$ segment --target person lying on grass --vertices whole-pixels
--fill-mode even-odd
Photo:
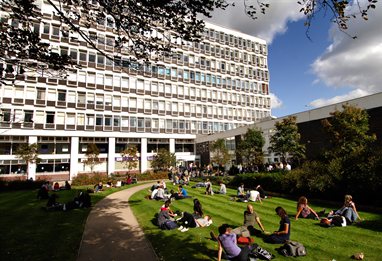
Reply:
[[[244,220],[243,225],[236,228],[231,231],[231,232],[235,234],[239,237],[240,236],[245,237],[249,237],[253,235],[261,234],[261,231],[265,233],[265,230],[261,222],[259,217],[255,211],[254,210],[252,205],[248,203],[246,211],[244,211]],[[261,230],[260,231],[254,228],[255,224],[256,223],[257,223]]]
[[[205,216],[201,218],[195,219],[193,215],[187,212],[184,212],[182,217],[177,220],[180,225],[181,226],[177,229],[181,231],[181,232],[185,232],[189,230],[189,228],[201,227],[205,227],[210,225],[211,223],[212,225],[212,220],[210,216],[209,215],[205,215]]]
[[[279,229],[272,234],[265,238],[265,242],[277,244],[281,244],[290,239],[290,221],[286,211],[281,207],[280,206],[275,209],[277,215],[281,218],[280,223]]]

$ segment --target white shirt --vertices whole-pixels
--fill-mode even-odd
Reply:
[[[254,202],[256,201],[260,198],[260,194],[259,192],[255,190],[251,190],[250,193],[249,200]]]

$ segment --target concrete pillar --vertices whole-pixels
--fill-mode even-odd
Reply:
[[[115,139],[114,137],[110,137],[109,139],[108,146],[108,154],[107,171],[108,175],[114,173],[115,169]]]
[[[27,179],[33,178],[31,179],[36,180],[36,170],[37,164],[35,163],[28,162],[27,165]],[[28,143],[30,145],[36,143],[37,145],[37,136],[29,136]]]
[[[141,170],[140,168],[141,173],[146,172],[148,167],[147,160],[147,138],[141,138],[141,151],[140,155],[141,159]]]
[[[78,163],[79,155],[78,157],[79,151],[79,137],[71,137],[71,141],[70,160],[70,180],[74,179],[72,178],[78,175]]]
[[[169,139],[169,152],[171,153],[175,153],[175,139],[171,138],[173,139]]]

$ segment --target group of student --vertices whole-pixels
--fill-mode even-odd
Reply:
[[[158,226],[162,229],[166,229],[168,230],[178,228],[181,232],[185,232],[189,230],[189,228],[205,227],[211,225],[212,221],[211,216],[208,215],[204,215],[201,203],[197,198],[193,200],[194,205],[193,209],[193,213],[183,212],[179,218],[175,219],[179,214],[175,213],[170,209],[171,199],[168,199],[161,207],[157,219]]]
[[[254,202],[259,201],[262,205],[262,199],[268,198],[267,197],[267,196],[264,189],[260,186],[262,185],[257,185],[255,189],[253,189],[246,191],[243,183],[241,183],[237,190],[237,196],[239,199],[239,201],[246,202],[250,201]]]
[[[219,228],[219,235],[217,238],[212,231],[210,236],[219,242],[218,260],[220,261],[222,256],[223,250],[226,256],[229,260],[248,260],[249,256],[253,250],[253,246],[249,244],[242,247],[238,247],[238,239],[247,238],[251,236],[263,234],[264,241],[268,243],[277,244],[282,244],[290,239],[291,227],[291,223],[288,215],[286,211],[283,207],[279,206],[274,209],[280,220],[278,230],[272,233],[266,232],[264,227],[261,222],[260,218],[254,210],[253,205],[248,204],[244,214],[244,221],[242,226],[232,228],[226,224],[222,224]],[[295,220],[302,218],[309,218],[319,220],[323,224],[327,224],[331,226],[337,225],[339,219],[343,221],[340,225],[348,225],[354,222],[358,219],[361,219],[356,209],[355,203],[352,200],[352,196],[346,194],[344,204],[339,210],[331,211],[325,216],[325,210],[318,212],[314,211],[308,204],[307,198],[303,196],[298,199],[297,206],[297,211],[295,216]],[[209,225],[213,222],[210,215],[204,215],[201,204],[198,199],[194,199],[194,209],[193,213],[185,212],[177,219],[178,214],[172,212],[170,208],[171,198],[161,207],[158,217],[158,225],[163,229],[171,229],[178,228],[181,232],[185,232],[194,227],[204,227]],[[237,194],[240,201],[246,202],[250,201],[255,202],[268,197],[263,189],[259,184],[254,190],[244,191],[244,183],[238,187]],[[213,194],[212,185],[208,178],[202,187],[206,187],[206,194]],[[185,189],[181,186],[179,186],[177,197],[182,194]],[[226,193],[225,185],[221,182],[220,188]],[[256,223],[260,230],[255,228]]]
[[[279,206],[275,210],[276,214],[280,217],[279,229],[271,234],[265,231],[264,227],[255,211],[253,210],[253,206],[249,204],[246,211],[244,213],[244,225],[233,229],[229,225],[224,224],[219,227],[219,235],[217,238],[211,231],[211,236],[217,239],[219,244],[218,261],[220,261],[224,250],[226,257],[230,260],[247,261],[249,256],[253,250],[253,246],[247,245],[243,247],[239,247],[237,244],[237,237],[248,237],[262,232],[254,228],[255,223],[257,223],[263,233],[265,234],[264,241],[268,243],[282,244],[290,239],[290,220],[285,209]],[[331,226],[345,226],[351,224],[356,221],[361,219],[358,213],[354,201],[353,203],[351,195],[345,195],[344,205],[339,209],[335,211],[330,211],[327,217],[321,217],[325,215],[325,210],[317,213],[308,204],[307,197],[300,197],[297,204],[297,211],[295,219],[304,218],[319,219],[321,223]]]

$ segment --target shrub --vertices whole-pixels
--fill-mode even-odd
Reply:
[[[104,173],[93,173],[89,174],[79,174],[75,177],[74,177],[72,181],[72,185],[76,186],[89,185],[94,185],[99,183],[100,182],[106,183],[106,182],[111,179]]]
[[[166,171],[158,171],[156,172],[150,171],[143,172],[145,173],[135,175],[138,180],[138,181],[151,180],[155,180],[168,179],[168,172]]]
[[[32,181],[26,180],[14,180],[10,181],[0,180],[0,191],[19,190],[31,190],[40,188],[45,181],[43,180]]]
[[[240,174],[234,177],[234,178],[229,184],[230,187],[238,187],[241,183],[245,183],[245,188],[254,188],[258,185],[260,185],[266,190],[277,192],[281,192],[282,190],[282,182],[284,173],[247,173],[245,174]]]

